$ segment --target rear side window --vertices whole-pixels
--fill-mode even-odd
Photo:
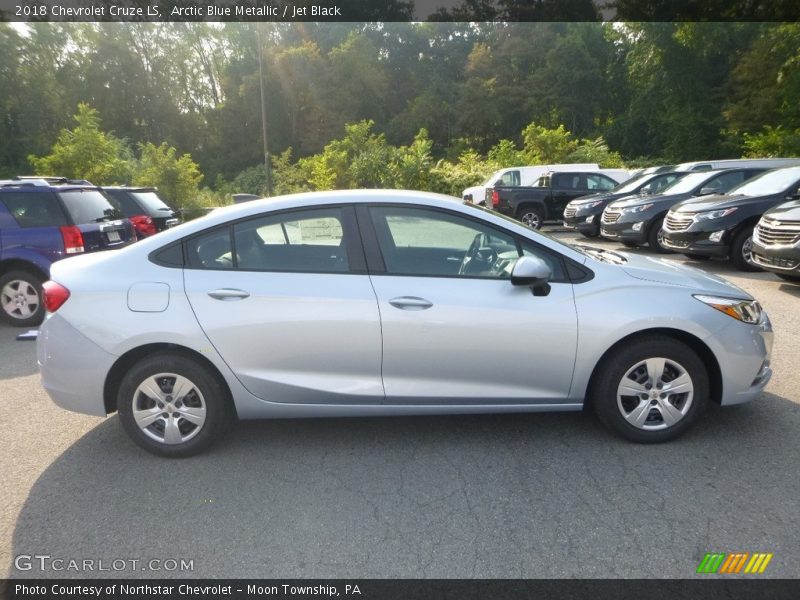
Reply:
[[[74,223],[79,224],[97,223],[122,217],[119,210],[111,204],[107,198],[98,190],[79,190],[62,191],[58,194],[64,203]]]
[[[187,243],[187,255],[189,266],[194,268],[213,269],[232,269],[234,265],[230,231],[229,227],[214,230],[190,239]]]
[[[617,184],[615,181],[600,174],[586,174],[586,180],[587,188],[590,190],[596,190],[605,191],[613,189]]]
[[[553,187],[564,189],[582,189],[582,175],[575,173],[563,173],[552,175]]]
[[[54,194],[47,192],[32,192],[28,193],[6,193],[0,194],[0,200],[21,228],[56,227],[68,224],[66,217]]]
[[[119,191],[115,190],[113,191],[106,191],[106,193],[111,199],[113,204],[115,204],[121,211],[124,216],[128,217],[138,215],[142,213],[141,209],[137,205],[134,200],[130,197],[126,191]]]

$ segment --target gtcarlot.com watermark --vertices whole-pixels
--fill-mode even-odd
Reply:
[[[43,554],[21,554],[14,557],[15,568],[19,571],[85,572],[105,572],[114,573],[139,571],[162,572],[194,572],[194,559],[174,558],[150,558],[146,559],[136,558],[75,558],[54,556]]]

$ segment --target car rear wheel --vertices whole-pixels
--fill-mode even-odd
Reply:
[[[526,225],[534,229],[539,229],[543,222],[544,216],[540,208],[533,206],[523,206],[518,210],[517,219]]]
[[[651,250],[664,254],[673,252],[672,250],[664,245],[664,233],[662,227],[664,219],[660,218],[656,222],[652,224],[648,233],[648,244]]]
[[[170,353],[156,353],[136,363],[124,376],[118,391],[117,406],[121,422],[127,434],[139,445],[153,454],[169,457],[182,457],[197,454],[212,444],[223,432],[232,412],[228,393],[224,387],[206,368],[187,356]]]
[[[653,443],[669,441],[683,434],[691,425],[706,406],[709,393],[708,375],[704,364],[694,351],[683,343],[668,337],[655,336],[640,339],[613,353],[599,365],[590,394],[590,400],[600,420],[625,438],[640,443]]]
[[[20,271],[11,271],[0,277],[0,318],[5,322],[15,326],[25,327],[39,325],[42,321],[45,313],[42,290],[42,281],[40,277],[28,271],[18,270]]]
[[[731,247],[731,260],[735,267],[740,270],[753,272],[762,270],[754,262],[752,256],[752,236],[754,227],[750,226],[740,231],[734,238]]]

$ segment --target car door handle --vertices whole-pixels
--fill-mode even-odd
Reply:
[[[211,298],[226,301],[246,299],[251,295],[247,292],[239,289],[222,288],[208,292],[208,294]]]
[[[389,300],[389,304],[399,309],[406,310],[424,310],[433,306],[433,303],[423,298],[417,297],[405,296],[403,297],[399,297]]]

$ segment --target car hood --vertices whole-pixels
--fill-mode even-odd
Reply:
[[[771,219],[791,221],[794,222],[800,221],[800,200],[795,200],[778,205],[768,211],[763,215]]]
[[[748,293],[720,277],[695,268],[662,258],[628,253],[621,253],[628,261],[619,266],[625,273],[636,279],[683,287],[696,290],[700,292],[744,299],[753,299]]]
[[[607,192],[599,192],[597,193],[581,196],[571,201],[569,204],[578,206],[590,203],[595,201],[602,200],[606,200],[614,198],[614,194],[611,194]]]
[[[476,196],[480,196],[480,200],[484,200],[485,187],[481,185],[477,186],[467,187],[462,193],[462,197],[466,195],[472,195],[474,201],[476,198]]]
[[[697,198],[691,198],[683,201],[676,205],[673,210],[677,212],[687,212],[691,213],[735,207],[746,206],[750,204],[759,204],[766,200],[773,199],[774,195],[759,196],[733,195],[714,194]]]
[[[638,195],[626,196],[618,200],[614,201],[613,206],[616,208],[626,208],[645,204],[676,203],[687,198],[690,194],[685,192],[684,194],[664,195],[654,194],[656,195]]]

